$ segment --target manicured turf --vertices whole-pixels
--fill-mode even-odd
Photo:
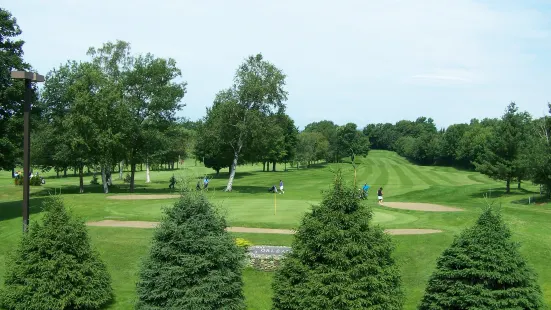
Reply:
[[[522,190],[514,189],[510,195],[504,196],[502,183],[497,183],[477,173],[461,171],[451,168],[414,166],[392,152],[372,151],[358,166],[357,176],[358,188],[366,182],[372,186],[366,205],[374,209],[374,222],[386,228],[424,228],[441,229],[445,233],[429,235],[393,236],[396,246],[396,257],[400,265],[407,297],[406,309],[414,309],[422,296],[423,290],[440,254],[451,242],[455,234],[473,223],[485,203],[484,194],[491,195],[491,201],[502,205],[504,216],[513,231],[514,238],[522,243],[521,251],[538,273],[547,303],[551,304],[551,270],[548,266],[548,259],[551,255],[551,209],[549,205],[527,205],[528,197],[538,195],[536,187],[524,183]],[[311,168],[284,172],[261,172],[261,166],[239,166],[233,193],[223,193],[228,172],[222,173],[210,182],[208,196],[226,216],[230,226],[278,228],[295,228],[300,222],[302,215],[310,210],[310,205],[321,200],[321,191],[330,187],[333,176],[332,170],[341,167],[352,183],[353,175],[350,163],[337,165],[316,165]],[[49,173],[46,186],[32,189],[32,202],[31,219],[40,219],[40,203],[48,193],[61,192],[68,206],[87,221],[108,219],[158,221],[162,216],[162,207],[169,206],[174,200],[116,200],[106,199],[99,186],[86,185],[86,194],[78,194],[78,178],[71,177],[57,179]],[[147,252],[153,229],[90,227],[89,231],[93,243],[107,263],[113,279],[116,296],[112,309],[132,309],[136,276],[141,259]],[[17,243],[21,234],[21,187],[14,186],[8,172],[0,172],[0,282],[2,286],[6,255]],[[137,174],[138,194],[169,194],[168,181],[171,175],[200,177],[213,172],[188,159],[183,170],[151,172],[152,183],[145,185],[145,171]],[[246,298],[250,309],[270,309],[272,274],[246,269],[244,276]],[[465,212],[442,213],[391,209],[378,206],[374,201],[376,189],[380,186],[384,187],[385,201],[422,202],[461,207]],[[291,245],[293,235],[233,234],[258,244]],[[271,185],[277,185],[282,178],[285,183],[285,195],[276,195],[266,192]],[[116,179],[112,195],[128,194],[128,186]],[[84,183],[88,185],[92,176],[87,176]],[[274,201],[278,210],[274,216]],[[283,170],[283,164],[277,167]]]

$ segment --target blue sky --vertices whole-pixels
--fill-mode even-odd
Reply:
[[[236,69],[246,56],[259,52],[286,73],[289,95],[287,111],[299,126],[327,118],[339,124],[355,121],[361,128],[368,123],[391,122],[423,116],[432,117],[439,127],[483,117],[499,117],[509,102],[514,101],[523,109],[538,117],[546,113],[546,103],[551,100],[551,1],[531,0],[518,1],[420,0],[351,1],[297,0],[260,1],[230,0],[178,1],[112,0],[80,1],[58,0],[0,0],[0,6],[12,12],[23,31],[25,58],[40,73],[44,74],[69,59],[85,60],[88,47],[119,39],[130,42],[134,53],[151,52],[157,56],[174,58],[183,72],[183,79],[188,82],[188,91],[183,101],[188,104],[179,115],[195,119],[202,117],[218,91],[230,86]]]

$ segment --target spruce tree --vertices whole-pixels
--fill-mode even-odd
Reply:
[[[151,249],[141,269],[137,286],[138,298],[136,309],[165,309],[222,310],[245,309],[242,276],[242,271],[244,264],[244,251],[237,246],[229,233],[225,231],[226,222],[214,209],[202,192],[185,192],[173,206],[165,211],[166,215],[155,232]]]
[[[362,205],[354,189],[345,185],[339,171],[332,189],[324,197],[319,206],[314,206],[311,213],[305,215],[293,241],[292,252],[288,253],[281,268],[276,273],[273,285],[274,292],[273,309],[298,309],[302,310],[313,309],[402,309],[403,297],[400,274],[392,255],[394,247],[389,236],[385,234],[381,227],[369,225],[373,215],[371,209]]]
[[[430,278],[419,309],[435,310],[440,309],[533,309],[544,309],[541,291],[537,283],[535,274],[527,265],[517,249],[519,245],[511,240],[511,233],[498,213],[489,206],[481,215],[474,226],[466,230],[457,237],[449,248],[445,250],[437,262],[437,268]]]
[[[54,196],[45,203],[46,211],[42,224],[33,222],[29,225],[29,231],[24,234],[20,245],[8,261],[7,272],[5,279],[5,285],[0,294],[0,308],[11,309],[100,309],[110,302],[113,296],[110,280],[106,267],[100,259],[98,253],[91,248],[90,242],[84,222],[67,212],[60,197]]]

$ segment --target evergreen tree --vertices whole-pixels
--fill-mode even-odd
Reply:
[[[541,292],[536,280],[536,276],[523,259],[518,251],[518,245],[510,240],[512,234],[502,220],[500,215],[490,208],[486,208],[474,226],[464,231],[441,256],[437,263],[437,268],[430,279],[419,309],[514,309],[544,309]]]
[[[325,194],[320,206],[314,206],[312,211],[303,218],[292,245],[293,251],[288,254],[275,276],[273,287],[274,291],[273,304],[274,309],[333,309],[402,309],[403,299],[399,271],[392,256],[393,246],[389,236],[379,227],[370,226],[372,211],[361,204],[354,189],[344,185],[340,173],[338,173],[332,190]]]
[[[191,309],[195,310],[210,309],[245,309],[242,278],[242,271],[245,253],[235,243],[230,235],[225,231],[226,225],[224,218],[218,215],[202,193],[185,192],[172,208],[166,209],[166,215],[155,233],[151,250],[140,271],[140,279],[137,285],[138,300],[136,309]]]
[[[13,256],[9,261],[5,281],[5,286],[0,293],[0,308],[11,309],[100,309],[112,300],[112,290],[110,282],[110,277],[105,266],[100,259],[98,253],[92,250],[84,222],[68,213],[61,199],[57,196],[50,199],[46,204],[47,210],[42,225],[38,223],[31,223],[28,233],[24,234],[20,245]]]

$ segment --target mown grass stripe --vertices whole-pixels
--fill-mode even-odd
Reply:
[[[393,169],[395,173],[399,178],[401,184],[404,185],[415,185],[414,181],[406,175],[399,164],[393,164],[391,161],[390,165],[392,169]]]
[[[414,175],[418,177],[421,181],[425,183],[425,185],[438,185],[440,184],[433,179],[425,175],[421,170],[419,166],[413,166],[412,164],[408,163],[401,166],[404,167],[408,170]]]
[[[459,185],[457,182],[449,178],[448,178],[447,174],[450,174],[447,172],[443,172],[445,173],[440,172],[433,168],[430,171],[435,177],[449,184],[450,185]],[[441,183],[439,183],[442,185],[445,185]]]
[[[408,178],[413,182],[413,185],[428,185],[419,176],[416,170],[411,169],[408,167],[409,163],[403,163],[403,161],[397,158],[392,158],[392,161],[397,164],[396,167],[402,171],[406,176]]]
[[[387,162],[383,160],[379,160],[377,164],[377,165],[381,171],[381,173],[377,179],[376,178],[375,184],[382,185],[380,186],[385,186],[388,184],[389,180],[389,171],[388,167]]]
[[[371,159],[370,160],[372,161],[371,168],[372,173],[369,175],[362,175],[362,177],[366,178],[367,183],[370,184],[368,183],[376,184],[376,181],[380,178],[383,173],[383,171],[378,160],[375,158]]]

